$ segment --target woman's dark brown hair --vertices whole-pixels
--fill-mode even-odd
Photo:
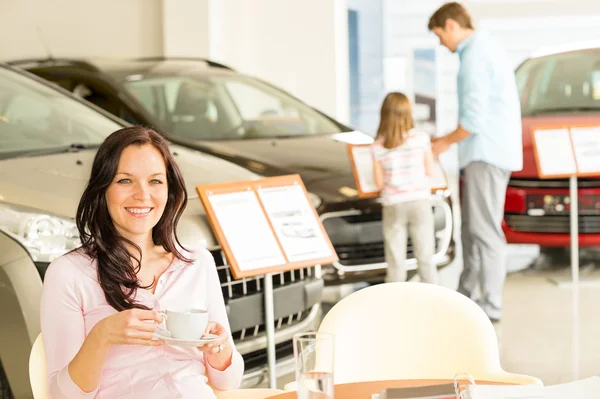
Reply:
[[[145,306],[137,303],[133,299],[137,289],[142,288],[136,274],[141,268],[142,253],[138,246],[118,233],[112,221],[107,208],[106,193],[116,174],[121,155],[124,149],[132,145],[136,146],[151,145],[160,152],[165,162],[168,188],[168,198],[162,216],[152,231],[154,245],[159,245],[178,259],[187,263],[192,262],[181,253],[183,247],[176,236],[176,227],[187,203],[187,194],[181,172],[171,155],[166,140],[154,131],[140,126],[119,129],[105,139],[95,156],[89,181],[77,208],[76,222],[82,244],[82,250],[89,256],[97,260],[98,278],[108,303],[118,311],[135,308],[149,309]],[[137,254],[128,252],[127,246],[136,250]]]
[[[411,109],[410,101],[404,94],[396,92],[392,92],[385,97],[380,114],[380,122],[377,133],[376,139],[383,139],[383,146],[387,149],[393,149],[403,144],[407,137],[409,132],[414,126]]]

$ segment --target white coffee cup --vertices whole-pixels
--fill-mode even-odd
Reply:
[[[207,310],[189,308],[187,309],[167,310],[160,313],[164,316],[163,322],[166,322],[166,329],[159,325],[159,330],[171,337],[177,339],[184,339],[191,340],[200,339],[205,333],[208,322],[208,314]]]

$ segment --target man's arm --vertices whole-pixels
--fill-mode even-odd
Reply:
[[[471,136],[471,132],[467,131],[459,124],[456,129],[452,132],[444,136],[431,139],[432,143],[432,153],[436,156],[448,150],[451,145],[457,143],[466,139]]]

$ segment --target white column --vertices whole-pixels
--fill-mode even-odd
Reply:
[[[350,94],[349,71],[349,50],[348,27],[348,4],[347,0],[334,0],[334,27],[335,65],[336,89],[335,106],[336,104],[335,113],[336,119],[343,123],[350,123]]]
[[[211,0],[163,0],[162,6],[163,10],[163,55],[170,57],[180,56],[191,57],[209,57],[210,53],[210,29],[209,20]]]

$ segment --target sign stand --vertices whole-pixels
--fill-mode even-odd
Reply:
[[[559,127],[539,128],[533,129],[532,134],[532,142],[539,176],[541,179],[558,178],[569,178],[569,206],[570,234],[571,256],[571,272],[572,284],[576,287],[579,283],[579,245],[578,222],[578,163],[577,161],[570,129],[568,127],[558,126]]]
[[[202,185],[196,188],[213,231],[221,247],[234,279],[264,276],[264,310],[267,347],[269,388],[276,388],[276,349],[273,274],[314,266],[317,271],[320,265],[336,262],[338,258],[334,248],[316,211],[309,198],[305,187],[299,175],[289,175],[242,182]]]
[[[576,175],[570,177],[569,187],[570,185],[570,227],[571,249],[571,270],[573,287],[572,288],[572,322],[573,368],[573,380],[579,379],[580,349],[580,334],[579,289],[579,252],[578,207],[578,179]]]
[[[276,362],[274,314],[273,287],[273,273],[267,273],[264,277],[264,295],[265,315],[267,343],[268,376],[269,380],[269,388],[276,389]]]
[[[578,176],[600,175],[600,166],[597,155],[600,144],[597,139],[599,133],[592,131],[595,129],[560,126],[554,126],[545,128],[537,128],[532,130],[532,139],[538,172],[540,178],[569,178],[569,205],[571,264],[572,294],[572,367],[574,380],[579,379],[580,349],[580,323],[579,300],[579,233],[578,218],[579,214],[578,187]]]
[[[578,287],[579,279],[579,243],[578,220],[578,179],[576,175],[570,176],[570,228],[571,250],[571,267],[573,284]]]

